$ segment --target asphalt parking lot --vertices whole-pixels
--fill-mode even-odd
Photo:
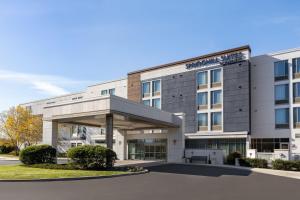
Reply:
[[[200,166],[194,166],[170,164],[158,166],[150,167],[150,173],[141,175],[103,179],[68,181],[38,182],[18,182],[16,183],[0,182],[0,199],[23,200],[93,200],[97,199],[110,200],[154,200],[184,200],[182,199],[197,200],[201,199],[210,200],[239,200],[241,199],[246,200],[261,199],[265,200],[300,199],[300,180],[249,172],[241,170]]]

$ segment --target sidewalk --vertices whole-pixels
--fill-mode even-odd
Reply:
[[[243,167],[239,166],[223,165],[202,164],[192,163],[177,163],[175,164],[192,165],[198,165],[212,167],[228,168],[232,169],[245,170],[257,173],[259,173],[271,175],[279,176],[296,179],[300,179],[300,172],[290,171],[276,170],[272,169],[256,168]]]
[[[0,160],[9,161],[19,161],[19,158],[14,156],[6,156],[0,155]]]

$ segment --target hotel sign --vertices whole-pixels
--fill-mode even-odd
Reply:
[[[210,58],[197,61],[192,63],[186,64],[186,69],[192,69],[202,67],[209,65],[215,65],[219,64],[224,66],[240,62],[246,60],[246,56],[245,54],[241,52],[239,52],[235,53],[227,54]]]

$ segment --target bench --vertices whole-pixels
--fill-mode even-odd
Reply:
[[[190,159],[190,163],[198,163],[198,162],[203,164],[207,164],[208,163],[207,160],[208,162],[207,156],[192,156]]]

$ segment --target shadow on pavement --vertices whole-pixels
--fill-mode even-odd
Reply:
[[[193,175],[204,176],[217,177],[225,175],[236,176],[249,176],[251,173],[251,171],[235,169],[224,168],[220,167],[206,166],[188,165],[174,164],[165,164],[167,165],[154,166],[146,168],[151,171],[149,172],[171,173],[176,174]]]

